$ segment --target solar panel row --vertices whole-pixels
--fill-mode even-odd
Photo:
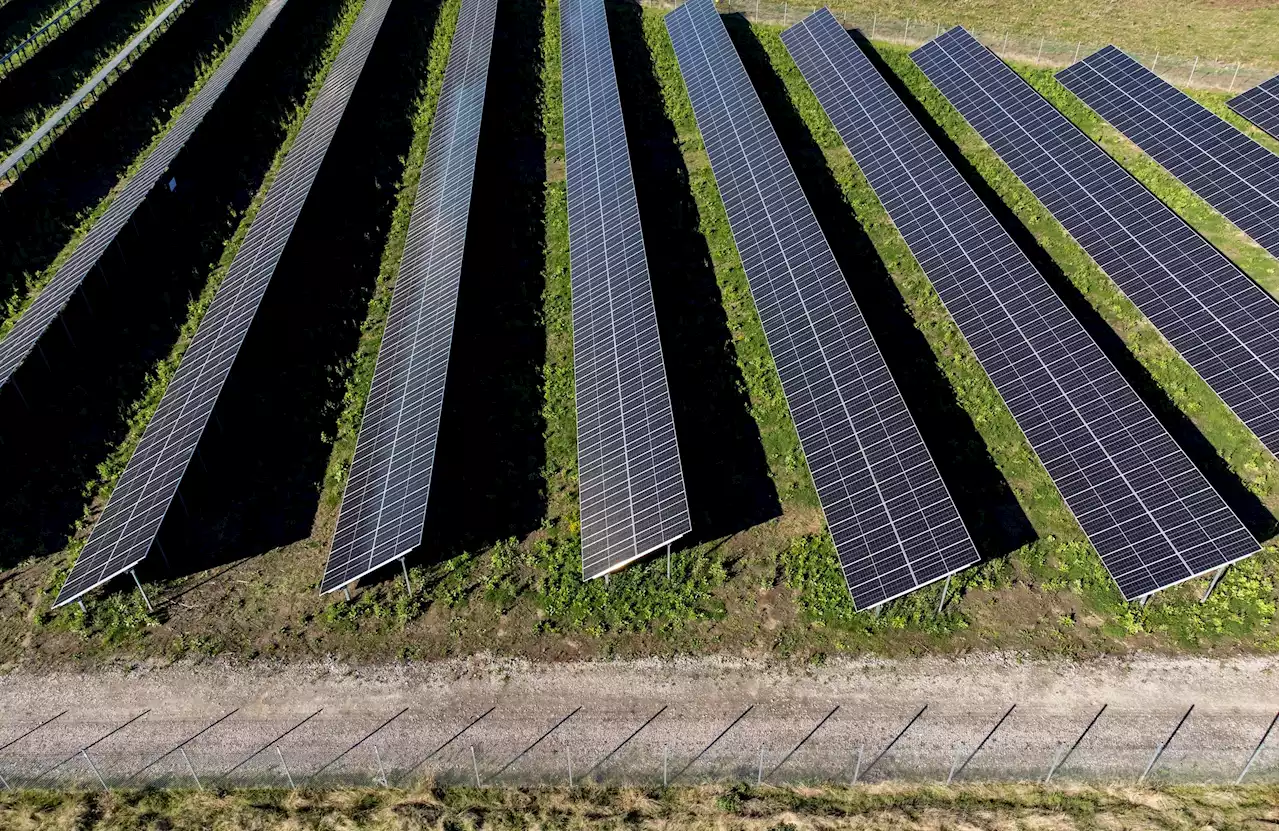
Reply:
[[[566,173],[574,331],[574,349],[583,576],[588,579],[608,573],[688,533],[691,526],[611,48],[604,0],[564,0],[560,6]]]
[[[1002,61],[959,26],[913,52],[915,62],[1037,198],[1274,455],[1280,447],[1280,431],[1275,403],[1280,396],[1280,340],[1275,323],[1276,302],[1064,117]]]
[[[1083,527],[1126,598],[1137,598],[1242,558],[1258,550],[1255,541],[1150,412],[869,60],[825,8],[783,33],[783,41],[845,143]]]
[[[1228,105],[1237,113],[1272,136],[1280,139],[1280,75],[1277,75],[1253,88],[1242,93],[1229,101]]]
[[[109,80],[112,73],[120,73],[127,69],[139,48],[148,42],[160,29],[170,25],[192,0],[173,0],[151,22],[75,92],[0,164],[0,178],[7,178],[16,173],[28,155],[37,152],[46,139],[51,141],[55,131],[60,132],[64,122],[100,85]]]
[[[1276,257],[1280,251],[1280,160],[1265,148],[1118,49],[1110,45],[1057,74],[1057,80],[1144,151]]]
[[[389,313],[321,588],[322,592],[333,591],[397,559],[421,543],[444,396],[496,13],[497,0],[463,0],[451,47]]]
[[[212,412],[310,190],[392,0],[367,0],[357,17],[250,228],[142,438],[56,600],[55,606],[66,604],[143,561],[154,542]]]
[[[163,138],[147,156],[139,169],[129,177],[120,191],[51,280],[22,315],[0,345],[0,387],[5,386],[30,355],[40,339],[61,313],[90,272],[176,157],[260,41],[288,0],[276,0],[265,6]]]
[[[980,559],[857,306],[712,0],[692,0],[666,16],[666,23],[752,293],[856,608],[872,607],[974,564]]]

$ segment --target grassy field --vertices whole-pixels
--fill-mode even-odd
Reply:
[[[681,357],[668,368],[695,526],[693,539],[673,557],[671,581],[661,560],[639,564],[605,582],[581,583],[579,569],[571,327],[556,6],[513,0],[499,16],[496,50],[509,70],[491,75],[482,143],[456,348],[467,385],[450,385],[425,554],[410,559],[413,594],[388,572],[346,600],[316,593],[393,284],[456,5],[439,17],[396,189],[396,201],[356,350],[327,370],[347,380],[327,406],[337,412],[310,529],[288,544],[263,547],[242,539],[226,543],[214,568],[192,557],[181,578],[143,570],[159,609],[149,614],[135,592],[117,591],[55,614],[48,607],[85,533],[65,552],[11,570],[0,587],[0,660],[91,663],[140,657],[337,657],[358,660],[433,658],[488,650],[543,659],[715,652],[821,661],[827,654],[1012,649],[1081,656],[1138,649],[1273,652],[1276,646],[1276,548],[1234,567],[1206,605],[1198,602],[1203,579],[1160,594],[1145,609],[1123,601],[984,373],[781,46],[778,29],[730,19],[731,33],[864,311],[905,395],[985,560],[959,577],[941,615],[936,585],[890,604],[879,619],[852,611],[659,11],[617,3],[609,12],[665,351]],[[916,70],[903,50],[881,46],[880,56],[983,197],[998,206],[1020,242],[1161,418],[1261,538],[1274,537],[1277,465]],[[1047,72],[1017,68],[1264,286],[1275,292],[1277,264],[1063,93]],[[94,510],[127,458],[128,441],[103,462]],[[180,350],[164,362],[133,424],[139,430]],[[1200,96],[1220,110],[1224,97]]]
[[[0,824],[13,831],[111,831],[140,828],[161,828],[177,831],[211,828],[298,829],[359,828],[391,831],[490,829],[715,829],[719,831],[814,831],[840,828],[867,831],[920,831],[1031,828],[1053,831],[1123,828],[1127,831],[1169,831],[1213,828],[1236,831],[1273,828],[1277,820],[1276,790],[1268,785],[1235,788],[1187,787],[1160,789],[1072,786],[1048,789],[1030,785],[811,787],[752,787],[743,785],[657,789],[581,787],[577,788],[505,789],[425,786],[411,791],[377,789],[302,790],[262,789],[224,792],[170,791],[133,791],[102,793],[6,792],[0,795]]]

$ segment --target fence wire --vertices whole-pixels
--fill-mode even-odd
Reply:
[[[942,705],[908,705],[875,711],[851,704],[798,713],[795,705],[746,705],[712,713],[684,709],[676,702],[659,708],[598,712],[579,707],[535,723],[524,710],[494,706],[468,714],[401,709],[383,713],[292,710],[268,715],[239,709],[195,719],[144,711],[112,722],[66,714],[32,730],[40,721],[0,723],[0,785],[12,789],[191,788],[361,786],[409,786],[425,780],[464,785],[606,784],[644,786],[742,781],[781,784],[984,781],[1205,783],[1274,782],[1280,770],[1274,717],[1269,725],[1254,712],[1198,709],[1063,711],[1019,705],[979,713]]]
[[[1230,56],[1183,56],[1164,54],[1151,50],[1136,50],[1126,45],[1124,51],[1167,81],[1179,86],[1226,92],[1242,92],[1276,75],[1276,68],[1253,66],[1230,60]],[[1065,41],[1047,36],[1028,35],[997,28],[974,28],[966,26],[977,39],[1004,59],[1046,67],[1065,67],[1107,45],[1082,41]],[[946,22],[895,18],[845,11],[833,11],[846,28],[859,30],[871,40],[913,48],[922,45],[955,25],[964,25],[963,21]],[[739,13],[752,22],[788,26],[799,21],[822,6],[806,4],[775,3],[770,0],[716,0],[721,13]],[[642,0],[643,4],[672,9],[680,3],[667,0]]]

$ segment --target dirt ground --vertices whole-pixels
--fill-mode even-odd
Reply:
[[[282,665],[221,663],[86,673],[17,671],[0,679],[0,770],[8,782],[29,785],[95,785],[95,773],[114,785],[189,781],[193,771],[205,782],[275,784],[312,781],[409,783],[422,776],[444,782],[498,784],[567,783],[569,778],[621,784],[692,783],[743,779],[776,782],[863,780],[941,780],[1042,779],[1056,757],[1062,781],[1135,781],[1190,706],[1195,706],[1151,773],[1152,782],[1233,782],[1277,710],[1277,667],[1273,658],[1175,659],[1154,656],[1083,663],[1029,661],[1006,653],[961,659],[835,661],[800,669],[750,661],[721,659],[543,664],[478,656],[446,662],[360,667],[337,664]],[[1276,734],[1272,730],[1250,772],[1250,782],[1277,776]],[[1061,757],[1105,704],[1106,709],[1064,762]],[[28,735],[24,732],[65,710],[65,714]]]

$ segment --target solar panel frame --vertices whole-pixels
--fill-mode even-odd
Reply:
[[[1280,161],[1276,155],[1114,46],[1107,46],[1056,74],[1058,81],[1114,127],[1275,257],[1280,255]]]
[[[1280,138],[1280,74],[1246,91],[1228,101],[1228,106],[1238,114],[1275,138]]]
[[[206,314],[101,515],[54,603],[54,608],[68,603],[136,566],[146,557],[159,532],[280,259],[386,15],[391,0],[366,0],[306,117]]]
[[[1141,597],[1254,554],[1257,543],[1151,413],[864,53],[830,12],[824,8],[782,33],[783,42],[867,179],[1091,541],[1126,599]]]
[[[691,0],[666,16],[666,23],[751,290],[854,603],[859,610],[881,604],[975,564],[980,558],[858,307],[712,0]]]
[[[422,542],[449,363],[470,204],[496,16],[496,0],[463,0],[439,97],[390,308],[320,591],[332,592],[404,556]]]
[[[1086,136],[1009,67],[961,27],[954,28],[911,53],[916,64],[1066,230],[1274,456],[1280,446],[1280,427],[1274,402],[1280,397],[1280,336],[1275,325],[1277,302]]]
[[[68,258],[0,342],[0,388],[8,383],[29,357],[44,334],[58,318],[94,267],[158,182],[257,46],[288,0],[274,0],[264,7],[158,144],[149,152],[139,169],[129,177]]]
[[[604,0],[564,0],[560,3],[562,88],[569,241],[574,330],[574,355],[581,540],[584,580],[602,576],[667,545],[692,530],[690,517],[611,46]]]

